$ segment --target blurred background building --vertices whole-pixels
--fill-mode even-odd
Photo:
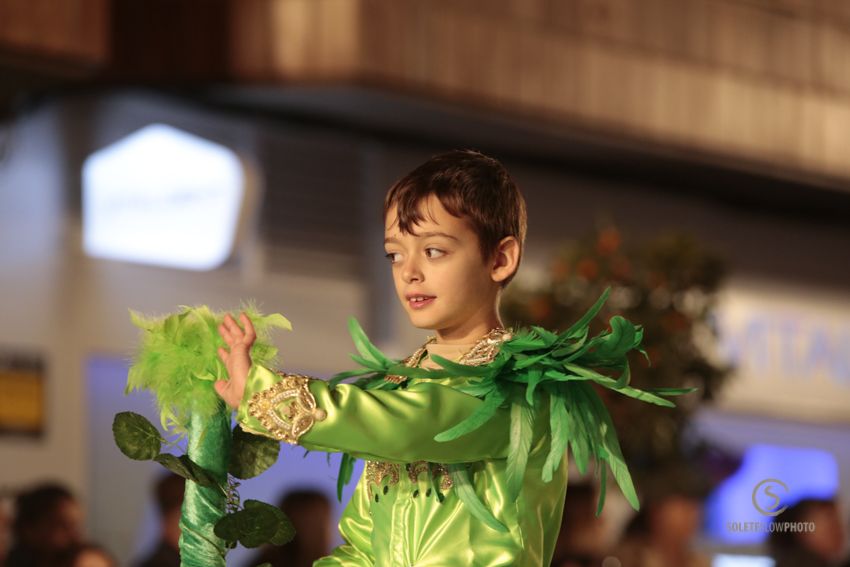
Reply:
[[[703,402],[687,422],[688,434],[709,442],[738,464],[712,486],[690,545],[719,565],[767,565],[765,536],[737,532],[734,523],[761,520],[754,504],[762,480],[782,480],[787,505],[806,498],[835,499],[844,528],[850,515],[850,4],[841,0],[298,0],[0,0],[0,488],[7,497],[40,481],[61,481],[80,497],[88,534],[126,562],[157,542],[157,513],[149,493],[159,471],[127,461],[112,444],[110,425],[116,411],[155,412],[145,396],[123,397],[127,361],[138,338],[127,310],[165,314],[184,304],[231,308],[248,297],[292,320],[294,331],[278,338],[286,369],[325,377],[351,366],[346,318],[356,315],[379,346],[396,357],[410,353],[426,336],[410,325],[395,296],[382,246],[381,207],[392,181],[437,152],[473,146],[503,161],[526,196],[529,214],[528,248],[513,289],[534,291],[552,282],[552,259],[565,247],[609,225],[628,243],[685,233],[722,261],[724,277],[707,316],[719,339],[705,355],[733,368],[714,398]],[[344,504],[332,497],[336,470],[321,456],[290,448],[271,472],[243,487],[242,496],[275,500],[282,491],[313,486],[328,492],[337,518]],[[611,546],[629,520],[627,505],[610,504]],[[581,270],[573,281],[579,291],[592,277]],[[675,304],[671,293],[658,309]]]

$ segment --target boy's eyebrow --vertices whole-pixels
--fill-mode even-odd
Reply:
[[[460,241],[457,237],[447,233],[434,231],[427,232],[421,233],[414,236],[421,237],[428,237],[439,236],[448,238],[456,241]],[[385,238],[384,243],[399,242],[397,238],[391,237]]]

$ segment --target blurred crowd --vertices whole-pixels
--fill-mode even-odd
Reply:
[[[612,539],[604,516],[595,515],[598,494],[594,485],[577,483],[569,486],[560,534],[556,544],[552,567],[708,567],[711,563],[709,557],[697,551],[693,544],[702,524],[702,499],[692,494],[673,491],[643,500],[641,508],[618,537]],[[80,502],[68,488],[58,484],[42,484],[16,494],[11,511],[0,505],[0,567],[114,567],[119,564],[105,546],[88,540],[85,533]],[[837,502],[826,499],[805,499],[788,508],[780,517],[785,522],[813,522],[817,529],[806,532],[772,532],[766,548],[778,567],[850,567],[850,558],[844,557],[845,533]],[[331,501],[319,490],[303,489],[287,492],[278,504],[292,521],[297,533],[296,538],[286,546],[261,548],[244,567],[268,563],[275,567],[307,567],[331,550],[334,530]],[[155,483],[154,494],[160,515],[160,537],[156,546],[133,563],[133,567],[179,567],[179,521],[185,483],[181,477],[169,474]]]

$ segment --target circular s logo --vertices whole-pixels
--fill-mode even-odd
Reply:
[[[787,505],[780,507],[781,503],[780,496],[775,493],[777,485],[783,489],[786,495],[789,489],[787,485],[779,479],[770,479],[763,480],[756,485],[752,493],[752,502],[754,506],[762,515],[774,517],[778,515],[787,509]],[[768,500],[770,504],[766,506],[759,505],[759,495],[764,494],[763,500]]]

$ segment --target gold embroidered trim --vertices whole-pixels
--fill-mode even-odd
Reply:
[[[274,438],[292,444],[297,444],[300,437],[308,431],[315,422],[326,420],[327,412],[323,409],[317,407],[316,401],[308,386],[310,377],[305,375],[276,372],[283,378],[269,388],[253,395],[248,405],[248,413],[262,424]]]
[[[427,350],[426,345],[433,341],[436,337],[432,336],[428,337],[427,341],[409,356],[403,360],[403,365],[410,367],[418,366],[422,358]],[[408,379],[407,376],[395,375],[385,375],[385,380],[398,384]]]
[[[475,343],[471,349],[465,353],[456,361],[461,364],[472,365],[480,365],[492,362],[499,350],[501,343],[513,337],[512,331],[503,327],[496,327],[491,330]],[[402,361],[404,365],[410,367],[418,366],[427,350],[427,346],[436,340],[436,335],[427,337],[427,341],[409,356]],[[385,375],[384,379],[397,384],[407,380],[407,376],[395,375]]]
[[[508,340],[512,337],[512,332],[502,327],[498,327],[491,330],[474,345],[469,351],[459,358],[458,362],[462,364],[471,365],[482,365],[493,361],[498,352],[502,342]]]

